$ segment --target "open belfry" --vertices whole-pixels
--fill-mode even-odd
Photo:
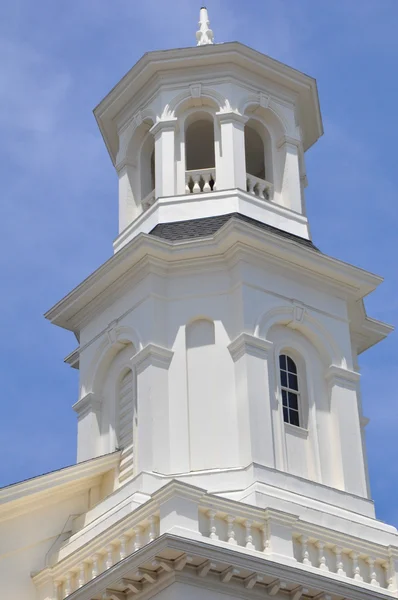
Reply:
[[[196,47],[146,53],[93,111],[119,179],[119,232],[112,257],[46,313],[47,320],[74,333],[80,345],[65,360],[80,372],[79,395],[73,407],[78,421],[77,464],[0,490],[0,597],[9,600],[219,600],[226,598],[293,600],[372,600],[398,597],[398,537],[396,529],[377,520],[369,488],[364,432],[367,420],[362,411],[357,356],[386,337],[392,328],[367,316],[362,300],[381,283],[382,278],[323,254],[312,242],[305,206],[305,153],[323,133],[315,79],[237,42],[215,44],[206,8],[201,8]]]

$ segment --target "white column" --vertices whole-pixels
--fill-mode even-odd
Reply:
[[[177,123],[177,119],[166,121],[159,121],[151,128],[150,132],[154,135],[155,141],[155,192],[156,198],[175,195],[176,191],[175,181],[176,177],[175,152],[175,132]]]
[[[300,179],[299,152],[301,141],[284,135],[278,142],[278,148],[280,152],[284,153],[285,157],[282,184],[282,198],[284,206],[303,215],[302,188],[302,183]]]
[[[172,351],[154,344],[149,344],[132,358],[131,363],[136,368],[137,386],[137,458],[137,472],[144,470],[166,473],[170,472],[170,436],[178,433],[172,430],[170,419],[168,371],[173,355]]]
[[[137,217],[138,213],[136,202],[134,197],[133,182],[137,177],[137,165],[130,160],[124,160],[122,163],[117,165],[117,169],[119,180],[119,234]]]
[[[243,465],[253,462],[275,468],[274,438],[271,413],[272,407],[269,382],[268,365],[268,359],[272,346],[271,342],[258,338],[246,333],[241,333],[229,346],[229,350],[234,361],[235,365],[236,388],[238,396],[237,400],[239,413],[240,459]]]
[[[99,454],[100,427],[101,409],[102,404],[100,398],[96,397],[93,393],[89,393],[82,398],[76,403],[72,407],[78,415],[78,434],[77,457],[77,462],[81,462],[93,458]]]
[[[353,371],[346,370],[336,366],[331,366],[326,376],[329,384],[330,404],[334,430],[335,442],[330,450],[335,454],[334,458],[335,472],[337,479],[336,484],[347,492],[363,497],[367,497],[367,486],[361,432],[361,428],[357,394],[358,384],[360,375]]]
[[[246,170],[245,149],[244,128],[247,118],[235,113],[232,112],[228,113],[217,113],[217,117],[221,133],[221,149],[220,164],[216,165],[217,177],[217,190],[239,188],[246,191]]]

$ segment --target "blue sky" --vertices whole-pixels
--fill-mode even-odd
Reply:
[[[6,0],[0,4],[0,168],[2,217],[0,221],[1,321],[2,408],[0,423],[0,486],[75,462],[75,415],[70,407],[77,399],[77,372],[64,365],[62,360],[75,346],[74,336],[47,323],[41,315],[111,255],[117,231],[117,179],[91,111],[145,51],[194,45],[200,2],[189,0],[71,0],[64,2],[49,0]],[[386,282],[365,302],[370,316],[398,325],[397,232],[397,127],[398,85],[396,76],[398,0],[207,0],[216,42],[238,40],[317,78],[325,131],[324,137],[307,153],[307,204],[314,241],[326,253],[386,277]],[[398,336],[394,334],[361,357],[363,408],[370,421],[367,432],[371,484],[378,517],[398,525],[396,496],[398,476],[396,435],[398,428],[397,388]]]

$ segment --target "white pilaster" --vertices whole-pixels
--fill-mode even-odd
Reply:
[[[301,214],[303,213],[303,207],[301,191],[302,186],[300,178],[299,153],[301,142],[295,138],[284,136],[278,141],[278,147],[279,151],[285,154],[285,158],[282,185],[282,197],[284,206],[292,210]]]
[[[176,191],[175,178],[176,180],[175,143],[175,131],[177,124],[177,119],[163,121],[158,121],[150,130],[155,139],[155,192],[156,198],[175,195]]]
[[[99,443],[101,434],[100,429],[101,408],[102,404],[101,399],[97,397],[92,393],[88,393],[72,406],[73,410],[77,413],[78,419],[78,433],[77,456],[77,461],[81,462],[97,456]]]
[[[173,355],[172,351],[154,344],[149,344],[133,357],[131,361],[136,370],[138,407],[137,405],[138,420],[137,465],[137,472],[145,470],[166,473],[170,472],[170,436],[175,434],[171,427],[169,412],[169,392],[168,371]]]
[[[360,375],[353,371],[346,370],[336,366],[331,366],[326,375],[329,385],[330,405],[334,426],[335,443],[331,451],[335,453],[335,469],[336,475],[340,480],[341,487],[346,491],[367,498],[367,486],[361,434],[361,428],[357,392]]]
[[[123,231],[129,224],[132,220],[138,216],[137,206],[134,197],[133,183],[134,179],[137,175],[136,168],[136,164],[131,161],[125,160],[122,164],[118,166],[117,170],[119,179],[119,233]]]
[[[232,112],[227,113],[218,113],[217,116],[221,132],[221,153],[220,164],[217,168],[217,190],[239,188],[246,191],[246,171],[245,148],[244,128],[247,118]]]
[[[253,336],[247,333],[241,333],[229,346],[229,350],[234,361],[235,365],[236,388],[238,397],[240,448],[240,458],[243,464],[254,462],[271,467],[275,467],[274,438],[272,428],[271,407],[271,400],[268,373],[268,359],[269,353],[273,346],[271,342]]]

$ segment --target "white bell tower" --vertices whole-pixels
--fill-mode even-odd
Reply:
[[[50,321],[75,333],[80,345],[66,360],[81,372],[79,398],[74,406],[78,419],[78,463],[118,452],[117,474],[97,489],[93,507],[73,524],[73,534],[54,559],[50,571],[36,576],[40,600],[50,600],[45,591],[51,578],[55,600],[131,600],[132,596],[216,600],[220,597],[331,600],[398,597],[396,530],[377,521],[370,496],[359,383],[358,355],[384,338],[391,328],[367,316],[362,299],[379,285],[381,278],[323,254],[312,242],[305,207],[305,153],[323,133],[315,79],[237,42],[215,44],[206,8],[201,8],[196,47],[146,53],[95,109],[95,115],[119,179],[119,232],[112,257],[45,315]]]

